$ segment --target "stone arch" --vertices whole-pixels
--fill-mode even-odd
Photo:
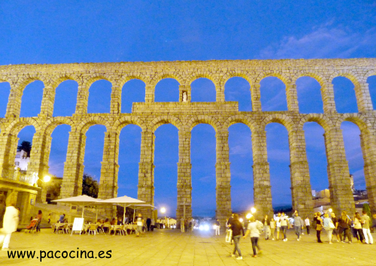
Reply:
[[[189,131],[193,131],[191,130],[197,125],[202,123],[203,124],[208,124],[212,126],[216,132],[220,127],[219,121],[214,117],[213,116],[203,115],[199,115],[199,116],[192,118],[189,120],[188,120],[186,124],[189,129]]]
[[[333,126],[333,125],[332,121],[326,118],[325,115],[321,114],[317,115],[318,114],[308,114],[302,118],[296,126],[299,129],[303,129],[304,124],[307,122],[315,122],[319,124],[325,131],[330,130]]]
[[[125,116],[115,121],[112,126],[111,129],[112,132],[118,132],[119,135],[121,131],[126,125],[133,124],[138,126],[143,130],[147,129],[146,128],[146,125],[144,121],[137,117],[127,116]]]
[[[260,74],[256,78],[254,82],[255,83],[259,84],[263,79],[270,77],[275,77],[279,79],[283,82],[285,86],[290,82],[290,78],[288,78],[282,74],[276,71],[277,72],[264,72]]]
[[[235,116],[231,116],[223,123],[223,127],[228,129],[231,126],[237,123],[241,123],[244,124],[249,127],[249,128],[252,132],[253,123],[252,125],[252,120],[248,117],[244,115],[233,115]]]
[[[175,126],[178,130],[181,130],[183,126],[182,125],[181,121],[176,117],[172,116],[161,116],[163,117],[159,117],[151,121],[149,125],[149,127],[154,133],[158,128],[160,126],[166,124],[171,124]]]
[[[222,78],[224,84],[225,84],[229,81],[228,80],[234,77],[240,77],[248,81],[248,82],[251,87],[253,83],[253,79],[251,77],[249,72],[245,71],[237,72],[239,71],[228,71]]]
[[[194,81],[201,78],[205,78],[209,80],[214,84],[216,84],[216,78],[211,74],[206,72],[203,72],[199,73],[194,73],[187,77],[187,83],[191,86]]]
[[[85,119],[80,123],[77,125],[76,129],[77,131],[83,133],[81,134],[85,134],[90,127],[94,125],[101,125],[105,126],[107,131],[110,127],[110,121],[106,120],[106,117],[100,116],[89,116],[89,117]]]
[[[297,75],[296,74],[292,80],[293,83],[297,83],[295,82],[300,78],[305,77],[309,77],[314,79],[319,83],[321,87],[325,85],[326,79],[322,76],[319,74],[312,72],[299,72]]]
[[[29,117],[24,117],[26,118],[21,118],[10,123],[4,130],[5,132],[9,133],[14,132],[18,132],[24,128],[25,127],[30,125],[34,127],[37,133],[39,131],[41,127],[38,122],[37,119]]]
[[[55,129],[57,127],[60,125],[69,125],[73,130],[74,124],[74,123],[71,118],[67,117],[56,117],[56,118],[48,120],[43,126],[42,132],[43,130],[44,134],[51,135],[52,133]]]
[[[260,124],[262,124],[264,128],[269,124],[272,123],[278,123],[284,126],[287,130],[289,133],[294,127],[294,122],[288,117],[282,114],[274,114],[269,116]]]
[[[184,84],[184,79],[180,74],[174,73],[164,73],[160,75],[154,77],[153,82],[155,85],[157,84],[164,79],[169,78],[176,80],[179,84],[180,85]]]

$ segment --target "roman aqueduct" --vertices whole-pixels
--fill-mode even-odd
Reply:
[[[356,124],[361,132],[361,144],[364,160],[364,171],[369,201],[372,211],[376,213],[376,114],[373,108],[366,78],[376,74],[376,59],[319,59],[315,60],[257,60],[166,62],[92,63],[45,65],[20,65],[0,66],[0,82],[9,82],[11,89],[5,118],[0,119],[0,175],[2,181],[15,179],[14,160],[18,142],[17,133],[26,126],[33,125],[36,129],[28,172],[38,172],[40,177],[47,173],[51,142],[51,133],[58,125],[66,124],[71,126],[61,194],[62,198],[81,194],[86,133],[89,127],[96,124],[104,125],[106,130],[98,198],[106,199],[117,196],[119,137],[121,129],[131,123],[141,127],[141,153],[138,178],[138,198],[153,205],[154,199],[154,132],[160,125],[171,123],[179,129],[179,154],[177,188],[177,219],[183,215],[183,205],[186,205],[186,216],[191,216],[191,168],[190,153],[191,129],[196,125],[202,123],[210,124],[216,130],[216,187],[217,217],[223,223],[231,212],[230,164],[229,160],[228,129],[233,123],[242,123],[251,128],[253,156],[254,202],[260,213],[272,213],[272,201],[265,128],[267,124],[274,122],[283,124],[288,131],[290,151],[292,204],[303,215],[311,214],[313,206],[303,124],[310,121],[316,122],[324,128],[331,202],[333,209],[337,213],[343,210],[353,212],[355,207],[350,184],[348,163],[346,159],[342,133],[340,126],[343,121],[350,121]],[[324,110],[322,114],[303,114],[299,112],[297,97],[296,80],[304,76],[312,77],[320,83]],[[260,81],[267,76],[279,77],[286,86],[288,111],[262,112],[260,97]],[[53,117],[55,90],[60,83],[68,79],[78,81],[77,111],[70,117]],[[348,77],[354,84],[359,113],[338,113],[335,106],[332,79],[339,76]],[[242,77],[250,83],[253,112],[238,111],[238,102],[225,102],[224,85],[230,77]],[[104,114],[87,113],[89,89],[92,83],[103,78],[112,83],[111,104],[110,113]],[[44,82],[43,97],[40,114],[36,117],[20,118],[21,100],[24,88],[35,79]],[[133,103],[132,113],[121,113],[121,88],[130,79],[139,79],[145,82],[145,102]],[[209,78],[215,85],[217,102],[191,102],[191,82],[200,77]],[[175,78],[179,83],[180,102],[154,102],[155,85],[164,78]]]

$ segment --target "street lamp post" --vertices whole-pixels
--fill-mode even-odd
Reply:
[[[166,212],[166,208],[164,207],[163,206],[160,210],[161,214],[163,214],[163,216]],[[167,220],[165,215],[165,221],[165,222],[167,228]]]

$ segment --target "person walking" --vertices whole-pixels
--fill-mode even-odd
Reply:
[[[19,221],[19,210],[15,208],[15,204],[11,203],[10,205],[6,207],[5,213],[3,219],[3,227],[0,236],[0,244],[2,241],[2,250],[8,250],[11,237],[11,234],[17,230],[17,228]]]
[[[268,217],[268,215],[265,215],[264,219],[262,220],[264,235],[265,233],[265,240],[268,240],[269,239],[270,229],[270,221]]]
[[[146,221],[147,229],[147,231],[151,231],[151,219],[149,216]]]
[[[288,241],[287,236],[288,219],[287,218],[283,212],[280,219],[281,223],[281,228],[283,236],[283,241]]]
[[[306,216],[305,223],[307,235],[311,234],[310,233],[310,219],[307,217]]]
[[[37,216],[37,223],[36,232],[40,232],[40,226],[42,219],[42,212],[43,211],[39,210]]]
[[[365,244],[373,244],[373,239],[372,235],[370,231],[370,227],[371,219],[367,214],[365,210],[363,210],[363,214],[361,218],[363,223],[363,232],[365,240]]]
[[[217,219],[215,223],[215,235],[220,235],[220,223],[218,219]]]
[[[273,239],[271,240],[275,240],[275,236],[276,224],[276,220],[275,222],[274,218],[271,218],[270,222],[270,226],[271,236],[269,236]]]
[[[248,225],[246,233],[244,237],[245,240],[247,236],[250,235],[251,239],[252,246],[253,252],[253,257],[257,257],[257,256],[256,247],[258,251],[258,254],[261,254],[262,252],[261,248],[259,247],[258,242],[260,235],[260,231],[262,230],[263,226],[263,225],[260,221],[256,221],[254,216],[253,215],[250,219],[250,223]]]
[[[297,236],[297,241],[300,241],[301,236],[304,223],[300,216],[299,216],[298,212],[295,212],[294,223],[294,227],[295,233]]]
[[[329,244],[332,244],[332,233],[335,228],[335,226],[328,213],[325,213],[324,215],[323,226],[325,230],[327,233],[329,241]]]
[[[234,242],[234,249],[232,253],[231,254],[232,258],[236,256],[236,251],[238,254],[237,260],[242,260],[241,249],[240,251],[239,245],[240,237],[244,235],[244,231],[243,226],[239,220],[239,218],[238,214],[234,214],[233,219],[231,219],[231,223],[229,225],[232,231],[232,238]]]

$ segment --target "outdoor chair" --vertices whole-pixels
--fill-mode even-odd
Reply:
[[[95,224],[90,224],[88,231],[89,236],[92,232],[95,236],[96,235],[98,226]]]

